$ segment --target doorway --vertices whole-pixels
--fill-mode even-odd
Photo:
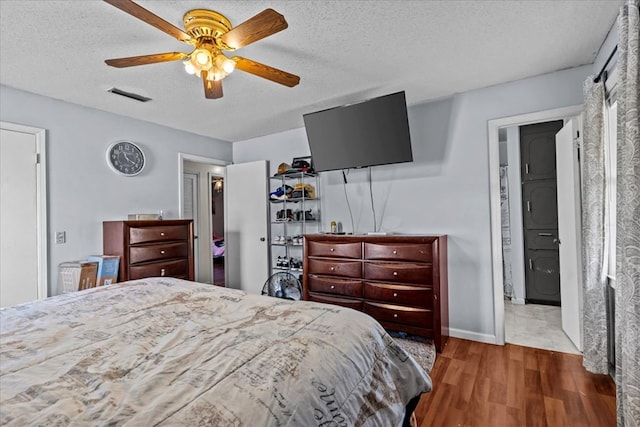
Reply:
[[[571,199],[570,195],[579,196],[573,189],[580,187],[579,180],[574,182],[572,165],[577,166],[577,159],[572,158],[575,152],[574,121],[565,126],[563,120],[500,128],[500,162],[504,282],[505,320],[505,341],[509,343],[569,353],[578,353],[581,346],[581,331],[571,326],[579,324],[581,307],[578,303],[577,276],[574,281],[567,273],[580,264],[571,257],[577,255],[568,243],[560,246],[560,239],[567,242],[576,240],[566,234],[575,228],[576,220],[570,217],[574,209],[568,209],[566,203]],[[559,219],[561,208],[565,215]],[[563,259],[563,269],[558,268]],[[568,188],[556,188],[561,184]],[[565,137],[558,139],[562,133]],[[563,304],[560,308],[561,297]]]
[[[500,160],[501,178],[506,178],[501,188],[503,239],[503,252],[505,295],[505,341],[509,343],[570,353],[579,353],[565,332],[561,307],[559,239],[558,230],[558,214],[556,168],[556,135],[564,126],[563,120],[552,121],[500,128]],[[565,166],[559,169],[561,173],[571,163],[567,161]],[[568,145],[570,150],[573,145],[571,140]]]
[[[224,253],[220,251],[220,244],[224,252],[225,224],[224,219],[224,200],[221,191],[218,196],[214,188],[213,182],[218,179],[222,180],[225,174],[225,169],[229,162],[179,152],[179,218],[194,219],[194,236],[195,280],[199,282],[224,286],[226,282],[226,274],[224,267],[220,269],[221,262],[224,262]],[[215,256],[219,258],[216,263]],[[212,214],[215,210],[217,215]]]
[[[267,161],[259,161],[234,165],[229,162],[179,152],[179,165],[178,169],[180,218],[184,218],[184,174],[187,162],[213,167],[211,174],[203,186],[208,189],[207,195],[203,197],[203,191],[199,191],[200,212],[205,205],[210,213],[212,208],[211,181],[218,177],[224,177],[222,194],[224,218],[225,286],[253,293],[260,294],[269,272],[268,215],[267,197],[269,190],[267,178]],[[196,280],[202,282],[208,277],[211,284],[213,280],[212,248],[211,239],[207,237],[212,235],[212,216],[206,213],[198,218],[200,234],[206,237],[196,239],[194,254],[200,261],[200,277],[196,271]],[[203,264],[212,267],[205,271]]]
[[[496,344],[505,345],[505,310],[503,264],[503,251],[500,179],[500,130],[520,126],[549,121],[566,119],[578,116],[582,110],[582,105],[532,113],[488,121],[489,147],[490,199],[492,262],[494,302],[495,338]]]

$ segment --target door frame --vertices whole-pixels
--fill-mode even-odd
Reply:
[[[179,210],[178,215],[180,219],[184,218],[184,208],[183,204],[184,198],[184,162],[187,161],[209,165],[222,167],[221,177],[224,175],[224,168],[233,162],[182,152],[178,152],[178,204]],[[211,210],[211,186],[208,186],[208,200],[204,201],[209,207],[209,213]],[[199,229],[202,230],[201,224],[205,220],[209,222],[209,228],[211,229],[212,225],[210,215],[207,219],[199,217]],[[211,246],[208,244],[208,250],[207,259],[212,261],[212,253]],[[213,279],[213,265],[210,261],[211,274]],[[203,259],[202,253],[197,256]],[[226,217],[225,219],[225,231],[226,229]],[[199,203],[203,202],[201,199]]]
[[[504,298],[502,270],[502,249],[500,195],[499,150],[499,129],[504,127],[525,125],[554,120],[570,118],[580,115],[583,109],[582,104],[576,105],[489,120],[487,123],[488,135],[489,168],[490,221],[491,239],[492,269],[494,305],[494,322],[495,344],[505,345],[505,327]]]
[[[36,144],[36,182],[36,211],[37,257],[38,262],[37,273],[38,282],[37,287],[38,300],[45,299],[48,295],[48,244],[47,213],[47,204],[46,165],[47,161],[46,150],[46,131],[45,129],[0,121],[0,128],[11,131],[29,134],[34,136]]]

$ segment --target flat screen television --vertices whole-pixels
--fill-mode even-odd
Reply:
[[[314,168],[316,172],[407,162],[413,161],[406,103],[405,92],[401,91],[360,102],[304,114],[303,117]]]

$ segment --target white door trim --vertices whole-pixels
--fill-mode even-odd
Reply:
[[[489,177],[490,193],[490,209],[492,268],[494,303],[494,320],[495,344],[505,345],[504,310],[504,296],[502,270],[502,248],[501,225],[500,194],[499,159],[499,127],[517,126],[578,116],[582,111],[582,104],[549,110],[490,120],[488,122]]]
[[[0,128],[11,131],[24,133],[34,135],[36,142],[36,147],[38,158],[38,162],[36,168],[37,192],[36,208],[37,210],[37,235],[38,269],[37,273],[38,281],[37,294],[39,299],[45,299],[48,295],[48,252],[47,209],[46,162],[46,130],[44,129],[21,125],[2,121],[0,124]]]

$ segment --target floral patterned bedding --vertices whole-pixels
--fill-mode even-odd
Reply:
[[[0,425],[33,426],[77,425],[182,426],[401,426],[409,400],[432,388],[428,374],[400,348],[376,321],[361,312],[335,306],[248,294],[241,291],[170,278],[149,278],[90,289],[0,310]]]

